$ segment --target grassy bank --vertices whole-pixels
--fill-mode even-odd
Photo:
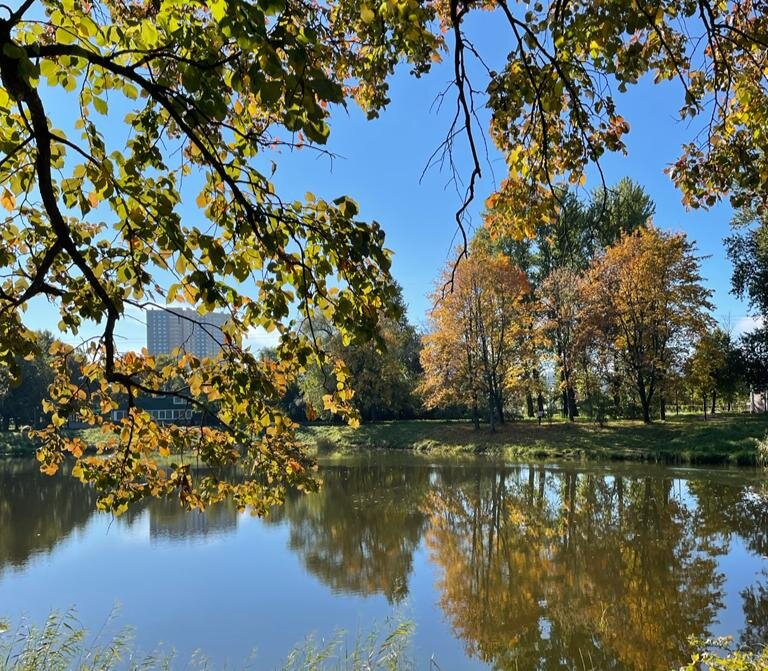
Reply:
[[[504,424],[493,433],[485,426],[476,431],[471,423],[458,421],[399,421],[370,424],[354,429],[344,426],[319,425],[302,427],[300,434],[303,441],[321,452],[381,448],[422,451],[439,454],[489,454],[518,459],[595,459],[653,461],[669,463],[752,465],[757,463],[757,443],[768,431],[768,415],[718,415],[707,420],[693,416],[672,417],[668,421],[647,426],[637,421],[623,420],[611,422],[602,428],[585,420],[571,423],[561,421],[545,422],[540,426],[534,421],[518,421]]]
[[[442,455],[487,454],[512,459],[576,459],[658,461],[669,463],[753,465],[758,462],[757,444],[768,432],[768,414],[720,415],[706,420],[698,416],[671,417],[668,421],[647,426],[638,421],[625,420],[613,421],[602,427],[585,420],[570,423],[562,421],[545,422],[541,425],[528,420],[505,423],[492,433],[485,425],[476,431],[470,422],[427,420],[382,422],[364,425],[357,429],[336,425],[317,425],[300,427],[299,439],[317,452],[340,452],[368,449],[411,450]],[[17,432],[0,433],[0,456],[17,456],[32,455],[37,446],[35,441]],[[105,438],[97,428],[77,432],[87,443],[93,445]]]

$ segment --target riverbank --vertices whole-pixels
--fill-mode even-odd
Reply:
[[[758,443],[768,432],[768,415],[759,414],[749,415],[717,415],[706,420],[695,416],[672,417],[665,422],[646,425],[639,421],[625,420],[612,421],[602,427],[584,420],[571,423],[562,421],[538,423],[528,420],[505,423],[492,433],[485,425],[476,431],[470,422],[427,420],[382,422],[364,425],[357,429],[336,425],[315,425],[302,427],[299,432],[301,440],[319,453],[340,452],[368,449],[410,450],[445,455],[486,454],[513,459],[574,459],[652,461],[667,463],[753,465],[758,463]]]
[[[739,415],[717,415],[706,420],[698,416],[680,416],[650,425],[631,420],[615,420],[601,427],[584,419],[571,423],[559,420],[541,423],[525,420],[505,423],[492,433],[486,425],[477,430],[468,421],[416,420],[368,423],[356,429],[341,425],[306,425],[299,428],[299,439],[310,449],[322,454],[373,449],[407,450],[444,456],[482,454],[511,459],[553,459],[651,461],[666,463],[756,465],[759,461],[757,445],[768,433],[768,414],[743,414]],[[20,433],[8,432],[0,435],[0,456],[24,456],[34,454],[36,442]],[[103,435],[95,428],[76,432],[91,446],[104,439]]]
[[[0,457],[29,456],[33,456],[36,450],[39,445],[39,441],[29,437],[26,432],[20,431],[8,431],[6,432],[0,432]],[[105,440],[104,434],[97,428],[90,428],[86,429],[76,429],[70,430],[70,434],[82,438],[87,445],[94,447]]]

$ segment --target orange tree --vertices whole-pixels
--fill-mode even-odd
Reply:
[[[582,285],[585,326],[615,350],[620,364],[635,386],[642,408],[644,422],[651,422],[651,405],[673,363],[679,362],[698,337],[705,332],[711,320],[706,311],[712,308],[709,299],[712,292],[702,287],[698,259],[694,256],[692,244],[681,234],[665,233],[650,225],[630,234],[626,234],[593,263]]]
[[[451,261],[444,277],[445,281],[434,294],[430,333],[425,338],[421,356],[424,377],[422,388],[427,405],[434,407],[451,401],[471,407],[476,427],[479,421],[479,407],[485,402],[491,427],[504,420],[505,393],[510,374],[515,369],[524,350],[518,346],[518,341],[530,332],[528,314],[530,304],[524,300],[530,292],[530,286],[523,272],[502,254],[486,254],[478,247],[473,254],[456,266]],[[449,282],[452,290],[446,290]]]

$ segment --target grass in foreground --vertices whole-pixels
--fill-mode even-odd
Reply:
[[[90,638],[71,612],[65,615],[52,613],[41,628],[24,622],[14,630],[0,620],[0,671],[146,671],[182,669],[189,671],[208,671],[217,668],[200,653],[195,653],[189,661],[180,661],[174,653],[143,655],[134,647],[130,629],[126,630],[103,643]],[[409,671],[414,668],[408,654],[413,628],[412,623],[396,618],[385,621],[385,627],[374,629],[350,643],[342,631],[329,642],[318,642],[313,635],[292,650],[281,667],[282,671]],[[246,669],[261,669],[257,659],[237,668]]]
[[[646,425],[639,421],[623,420],[612,421],[602,427],[585,420],[570,423],[562,421],[544,422],[540,426],[534,421],[507,422],[493,433],[485,426],[476,431],[470,422],[429,420],[384,422],[365,425],[357,429],[336,425],[317,425],[302,427],[300,434],[302,440],[322,452],[345,451],[369,448],[381,448],[422,451],[437,454],[491,454],[506,458],[608,459],[617,460],[656,461],[671,463],[752,465],[758,464],[758,444],[768,431],[768,414],[718,415],[707,420],[693,416],[672,417],[665,422]]]
[[[0,671],[146,671],[184,669],[191,671],[213,670],[217,668],[199,654],[180,666],[173,654],[142,656],[133,648],[129,633],[123,633],[102,644],[88,641],[86,633],[70,613],[64,617],[52,613],[42,628],[24,625],[13,631],[0,621]],[[349,647],[342,632],[329,643],[318,643],[311,636],[292,651],[281,668],[285,671],[411,671],[417,667],[409,650],[414,627],[409,623],[394,619],[387,622],[385,628],[360,637]],[[736,648],[728,637],[707,641],[691,641],[691,662],[678,671],[768,671],[768,648],[756,651]],[[441,668],[434,660],[429,659],[429,668]],[[591,664],[582,671],[599,671]],[[241,668],[259,668],[256,663]]]

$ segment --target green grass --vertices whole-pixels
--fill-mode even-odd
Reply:
[[[717,415],[705,421],[701,416],[685,415],[647,426],[639,421],[621,420],[610,422],[603,427],[584,420],[573,423],[557,420],[539,425],[534,421],[527,420],[505,423],[492,434],[486,425],[476,431],[470,422],[425,420],[383,422],[364,425],[358,429],[337,425],[316,425],[300,427],[299,439],[318,453],[346,452],[363,449],[384,449],[407,450],[443,455],[489,454],[512,459],[579,459],[657,461],[667,463],[754,465],[759,461],[758,443],[768,432],[768,414]],[[0,455],[32,455],[37,446],[33,440],[17,432],[0,433]],[[95,445],[105,439],[99,429],[85,429],[78,432],[88,445]]]
[[[207,660],[203,652],[197,650],[188,661],[180,660],[173,651],[145,654],[135,647],[131,628],[125,629],[116,635],[91,637],[75,618],[74,610],[62,615],[53,612],[41,626],[25,622],[13,627],[0,619],[0,671],[172,671],[179,668],[188,671],[213,671],[218,668],[259,669],[258,657],[241,665],[218,667]],[[280,671],[411,671],[416,667],[410,657],[410,644],[414,626],[409,622],[396,617],[389,618],[381,625],[350,639],[345,632],[339,630],[331,641],[320,641],[312,634],[291,650]]]
[[[300,437],[306,444],[324,452],[382,448],[420,451],[442,455],[475,454],[490,454],[508,458],[610,459],[615,460],[656,461],[670,463],[755,465],[758,460],[757,444],[768,433],[768,415],[718,415],[707,420],[693,416],[672,417],[665,422],[648,426],[638,421],[622,420],[611,422],[602,427],[584,420],[571,423],[561,421],[545,422],[540,426],[534,421],[507,422],[493,433],[485,425],[476,431],[471,423],[459,421],[398,421],[369,424],[356,429],[335,425],[314,425],[300,428]]]

